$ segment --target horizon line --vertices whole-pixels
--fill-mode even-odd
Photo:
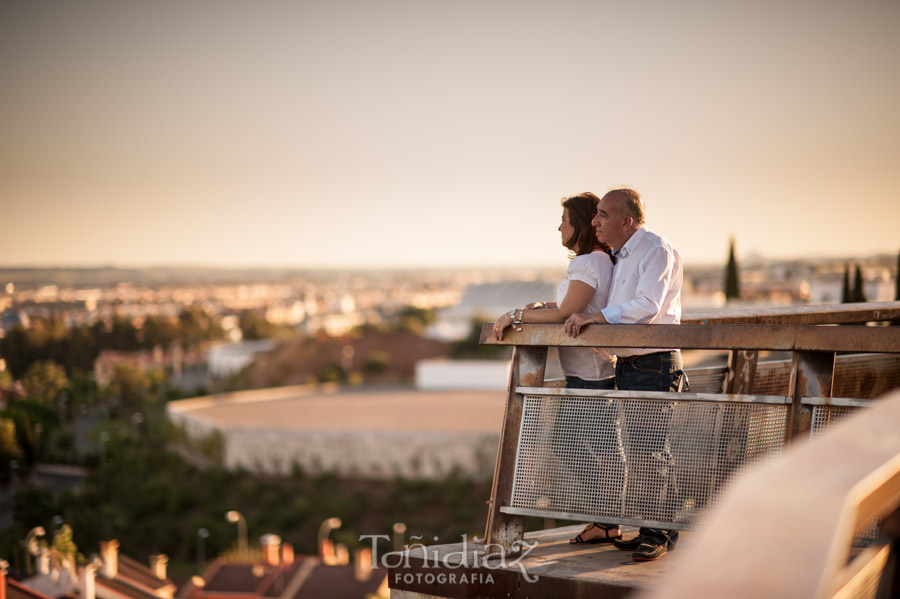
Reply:
[[[379,270],[458,270],[462,269],[485,270],[530,269],[557,269],[563,266],[562,262],[548,262],[532,263],[527,265],[507,263],[477,264],[463,262],[456,264],[441,263],[437,264],[419,264],[415,263],[399,264],[344,265],[340,264],[327,265],[277,264],[256,263],[240,264],[190,262],[180,263],[154,263],[150,262],[120,263],[109,262],[103,263],[80,263],[44,262],[31,264],[25,263],[0,263],[0,270],[146,270],[169,269],[246,270],[349,271],[353,272]],[[753,262],[759,261],[784,262],[803,260],[820,262],[824,261],[877,259],[893,256],[892,252],[882,250],[861,256],[813,255],[776,257],[755,252],[747,256],[738,257],[738,261]],[[683,261],[684,265],[699,266],[713,266],[726,263],[728,259],[703,261]]]

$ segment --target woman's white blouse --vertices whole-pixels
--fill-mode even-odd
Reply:
[[[595,291],[587,306],[582,312],[597,313],[606,307],[612,278],[613,265],[608,255],[602,251],[596,251],[589,254],[576,256],[570,261],[566,277],[557,289],[557,305],[561,307],[567,293],[571,281],[580,281],[592,287]],[[614,376],[615,372],[615,357],[603,348],[584,348],[560,347],[558,350],[560,362],[564,375],[578,377],[585,380],[599,380]]]

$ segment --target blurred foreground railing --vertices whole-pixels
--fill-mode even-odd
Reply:
[[[514,346],[510,383],[486,529],[486,549],[513,554],[522,538],[526,515],[682,529],[693,527],[700,514],[714,507],[725,481],[750,464],[778,456],[786,443],[816,433],[900,382],[900,326],[818,326],[831,323],[847,324],[900,318],[900,302],[885,303],[794,308],[778,313],[700,316],[681,325],[591,325],[576,339],[567,338],[560,325],[523,325],[523,331],[508,331],[502,343],[491,339],[491,324],[485,325],[480,342]],[[569,390],[543,386],[547,348],[554,346],[636,347],[729,350],[728,367],[687,372],[692,379],[692,393],[664,393]],[[772,363],[758,362],[759,350],[791,351],[791,360]],[[670,440],[664,455],[658,451],[661,436]]]

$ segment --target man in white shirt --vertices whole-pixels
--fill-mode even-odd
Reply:
[[[637,192],[630,189],[619,189],[608,192],[601,200],[597,215],[592,222],[599,239],[615,249],[618,259],[613,271],[613,279],[607,306],[599,312],[574,314],[565,323],[566,333],[575,338],[586,324],[679,324],[681,313],[680,297],[683,277],[680,255],[669,242],[644,228],[644,204]],[[679,350],[621,348],[617,350],[616,383],[619,390],[652,391],[681,391],[686,382]],[[672,409],[670,402],[659,402],[649,415],[653,431],[647,448],[631,458],[650,464],[651,480],[643,492],[653,496],[646,499],[669,507],[672,502],[668,495],[675,492],[672,480],[674,465],[669,447],[668,430]],[[626,541],[618,540],[613,543],[620,549],[633,551],[633,558],[639,562],[658,559],[675,547],[678,531],[641,528],[638,536]],[[663,507],[670,521],[674,514],[672,509]]]

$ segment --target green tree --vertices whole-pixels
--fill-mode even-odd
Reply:
[[[214,341],[224,338],[224,332],[219,321],[215,319],[200,307],[191,306],[184,309],[179,316],[179,335],[182,346],[186,348],[207,341]]]
[[[483,359],[499,357],[504,355],[511,354],[511,348],[502,346],[480,345],[480,338],[483,322],[482,318],[476,317],[470,321],[470,328],[469,333],[466,338],[459,340],[453,342],[450,354],[453,359]]]
[[[396,330],[404,330],[412,332],[419,335],[423,334],[426,327],[433,323],[435,319],[434,311],[429,309],[408,306],[399,313],[396,326]]]
[[[57,408],[42,404],[31,398],[18,399],[14,397],[8,401],[4,416],[15,423],[16,442],[23,452],[25,463],[30,464],[35,462],[39,454],[44,455],[45,448],[49,445],[49,440],[57,437],[57,433],[60,428],[60,420]]]
[[[269,322],[261,312],[254,310],[245,310],[241,312],[239,319],[239,326],[244,340],[253,340],[268,339],[274,336],[277,328]]]
[[[179,339],[179,323],[172,318],[160,315],[150,315],[145,319],[139,336],[141,340],[142,347],[149,349],[157,347],[168,348]]]
[[[734,246],[734,240],[732,237],[730,241],[729,258],[726,268],[725,279],[725,292],[726,300],[740,299],[740,287],[738,269],[735,257]]]
[[[845,268],[843,276],[841,303],[850,303],[852,298],[851,297],[850,283],[849,276],[849,265],[845,265]]]
[[[67,569],[74,574],[76,565],[77,547],[74,541],[72,528],[67,524],[63,524],[55,531],[51,550],[51,554],[56,566]]]
[[[377,375],[386,371],[390,363],[390,355],[386,352],[379,350],[373,350],[367,357],[363,365],[363,371],[368,375]]]
[[[66,325],[58,318],[53,317],[49,319],[36,318],[32,320],[28,328],[20,326],[13,327],[0,342],[0,352],[6,361],[9,369],[15,378],[21,378],[29,367],[36,361],[49,360],[61,363],[64,357],[63,346],[67,333]]]
[[[854,285],[851,298],[852,302],[866,302],[867,300],[865,295],[864,284],[860,266],[856,265],[854,280]]]
[[[24,453],[17,440],[16,425],[14,421],[10,418],[0,417],[0,464],[7,464],[12,460],[22,460]]]
[[[900,252],[898,252],[897,274],[895,278],[895,301],[900,301]]]
[[[86,325],[79,325],[70,328],[63,342],[62,357],[61,363],[66,369],[70,376],[76,371],[86,372],[91,371],[100,350],[97,338],[92,328]]]
[[[897,274],[895,278],[895,301],[900,301],[900,252],[898,252]],[[900,319],[895,319],[891,321],[891,326],[900,326]]]
[[[115,314],[110,321],[103,323],[99,334],[100,346],[103,349],[110,349],[120,351],[133,351],[139,349],[138,329],[129,318],[119,314]]]
[[[44,405],[51,406],[55,405],[57,400],[64,390],[68,389],[70,384],[64,368],[55,362],[43,360],[33,363],[28,369],[23,377],[22,382],[28,396]]]
[[[113,398],[119,406],[127,412],[142,411],[148,405],[153,403],[157,396],[157,392],[164,379],[159,373],[148,373],[134,366],[127,364],[120,364],[115,366],[110,382],[106,390],[106,395]]]

